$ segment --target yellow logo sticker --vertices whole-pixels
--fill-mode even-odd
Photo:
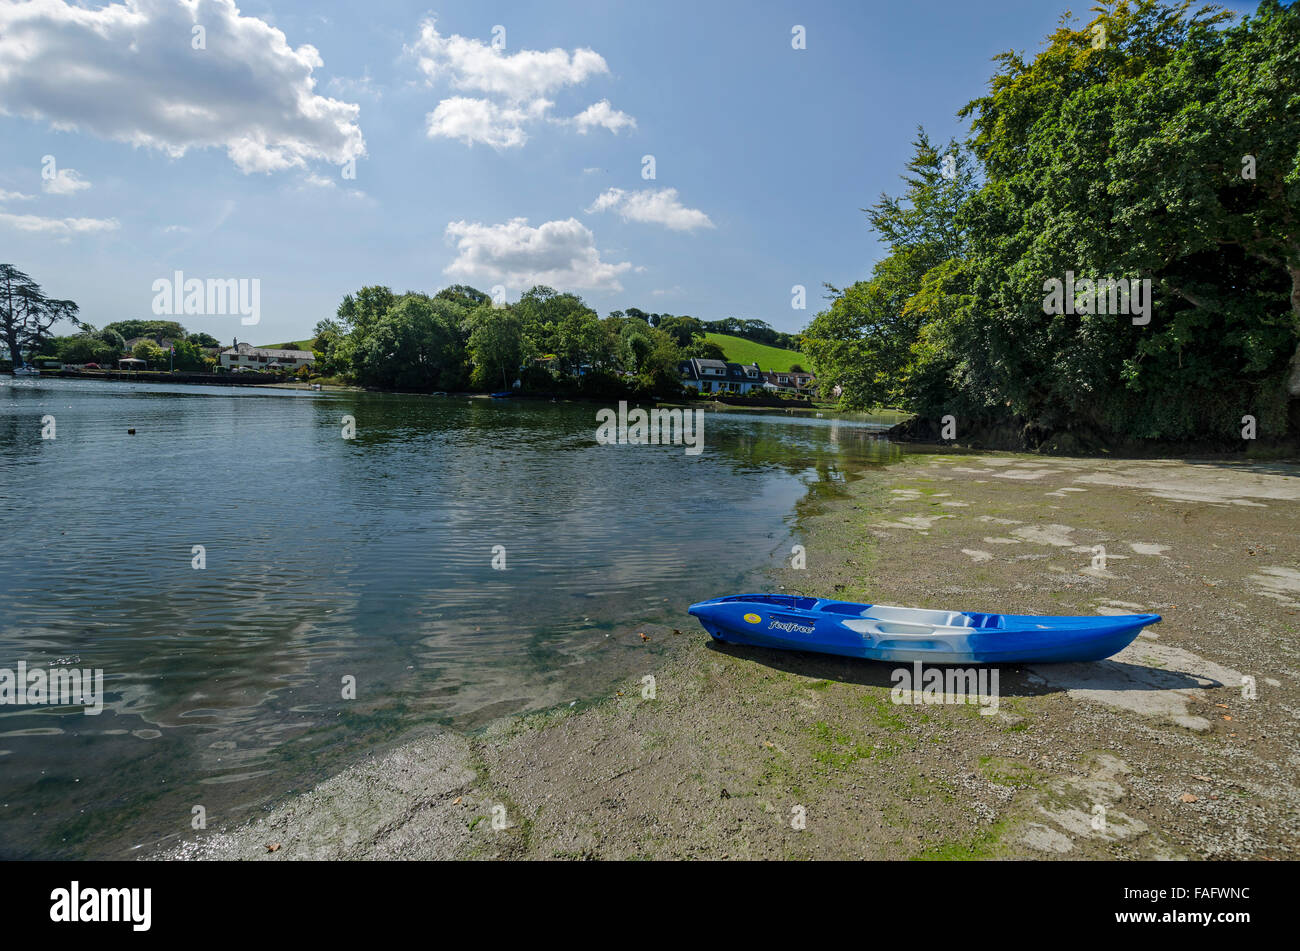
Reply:
[[[750,623],[756,624],[761,622],[761,618],[758,614],[748,613],[744,615],[744,620]]]

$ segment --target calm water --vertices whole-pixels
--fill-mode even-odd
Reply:
[[[795,503],[897,453],[868,423],[737,412],[708,414],[703,455],[690,457],[679,447],[597,446],[594,406],[383,395],[4,379],[0,383],[0,667],[68,665],[104,669],[105,709],[98,717],[71,708],[0,706],[0,857],[102,857],[135,855],[189,832],[192,805],[203,804],[213,828],[237,821],[398,739],[432,727],[472,728],[493,717],[597,696],[618,681],[643,674],[662,637],[645,646],[635,632],[650,623],[696,630],[684,608],[695,600],[762,584],[761,573],[789,551]],[[356,439],[341,439],[342,416],[356,417]],[[56,439],[41,439],[42,417],[54,416]],[[206,549],[206,569],[191,567],[195,544]],[[506,571],[492,568],[494,546],[504,546]],[[344,677],[356,678],[356,699],[342,699]]]

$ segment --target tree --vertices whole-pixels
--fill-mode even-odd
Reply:
[[[614,362],[614,355],[617,348],[616,331],[617,321],[600,321],[598,315],[586,305],[580,296],[570,293],[561,293],[541,284],[526,292],[512,310],[521,319],[523,335],[543,352],[556,355],[562,372],[576,375],[584,363],[596,367],[606,367]],[[629,308],[628,315],[633,316],[633,310]]]
[[[113,347],[115,351],[113,359],[115,360],[123,354],[126,350],[125,340],[121,334],[109,327],[106,327],[94,334],[107,345]]]
[[[104,330],[117,332],[124,340],[140,337],[149,337],[156,341],[182,339],[186,336],[186,331],[179,322],[153,319],[131,319],[107,324]]]
[[[952,412],[968,432],[1012,422],[1025,442],[1098,447],[1140,439],[1236,441],[1242,415],[1255,415],[1261,431],[1282,435],[1300,385],[1300,6],[1262,0],[1256,13],[1230,25],[1231,14],[1158,0],[1115,0],[1080,28],[1067,15],[1037,56],[1003,53],[988,91],[961,112],[973,122],[969,149],[937,149],[919,136],[900,199],[884,197],[867,213],[889,250],[867,280],[844,290],[809,326],[803,343],[825,385],[841,385],[848,405],[891,400],[931,420]],[[1067,307],[1052,302],[1063,286],[1077,288]]]
[[[663,317],[656,326],[671,335],[678,346],[682,348],[689,347],[693,339],[704,334],[704,327],[701,321],[692,317]]]
[[[471,314],[467,322],[469,330],[468,350],[473,367],[473,384],[479,386],[493,385],[499,373],[503,391],[509,388],[511,376],[517,372],[529,354],[530,344],[525,335],[523,321],[512,308],[482,305]]]
[[[144,360],[149,368],[160,369],[168,362],[168,354],[159,345],[150,340],[141,340],[132,349],[132,356],[137,359]]]
[[[364,332],[387,313],[397,300],[396,295],[386,286],[375,285],[361,288],[355,296],[347,293],[337,310],[337,318],[349,330],[356,329]]]
[[[77,305],[71,301],[53,299],[45,296],[39,285],[26,274],[10,264],[0,264],[0,334],[8,348],[15,368],[24,363],[23,352],[46,338],[48,332],[59,320],[68,320],[76,326],[80,325]]]
[[[207,367],[206,358],[201,346],[190,339],[178,339],[173,341],[174,353],[170,361],[176,370],[203,370]],[[166,350],[163,355],[166,357]]]
[[[434,299],[447,300],[457,304],[469,311],[477,307],[491,302],[489,295],[469,285],[457,284],[445,288],[437,292]]]
[[[435,299],[423,294],[409,293],[402,296],[381,316],[366,323],[366,331],[353,343],[358,380],[367,385],[423,392],[457,388],[463,379],[464,349],[459,327],[464,315],[463,307],[447,299]]]
[[[680,392],[682,386],[679,368],[683,354],[674,337],[659,328],[650,328],[648,346],[641,354],[636,372],[640,383],[654,394],[666,397]]]
[[[959,388],[988,414],[1012,415],[1039,432],[1074,431],[1096,439],[1229,437],[1247,412],[1275,434],[1286,427],[1288,367],[1295,386],[1300,325],[1300,152],[1300,7],[1262,2],[1256,15],[1224,29],[1225,13],[1140,0],[1105,8],[1082,30],[1063,23],[1032,62],[1004,53],[988,94],[966,107],[989,180],[967,209],[972,242],[967,271],[970,299],[944,333],[960,355]],[[1069,273],[1092,279],[1151,280],[1150,323],[1136,327],[1124,316],[1079,311],[1046,316],[1043,310],[1045,282]],[[1247,155],[1254,159],[1256,179],[1243,177]]]
[[[690,358],[721,360],[725,360],[725,353],[720,345],[701,336],[693,340],[684,350],[684,356]]]
[[[76,335],[56,338],[56,353],[61,361],[71,364],[95,363],[112,365],[121,355],[121,349],[101,339],[100,333],[87,326],[82,333]]]

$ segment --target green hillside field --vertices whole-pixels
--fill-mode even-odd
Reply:
[[[708,341],[718,344],[722,349],[728,361],[744,364],[755,363],[764,371],[788,371],[793,365],[798,364],[805,370],[810,370],[811,362],[806,355],[799,352],[773,347],[731,335],[708,332],[704,335]]]
[[[267,344],[258,346],[264,349],[285,349],[311,351],[314,338],[301,341],[291,341],[280,343]]]

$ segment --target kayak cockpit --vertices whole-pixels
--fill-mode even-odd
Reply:
[[[1005,627],[1003,615],[975,612],[958,612],[899,607],[884,605],[871,605],[794,595],[752,594],[714,599],[714,603],[743,602],[770,605],[791,610],[823,613],[915,625],[928,625],[936,628],[1001,629]]]

